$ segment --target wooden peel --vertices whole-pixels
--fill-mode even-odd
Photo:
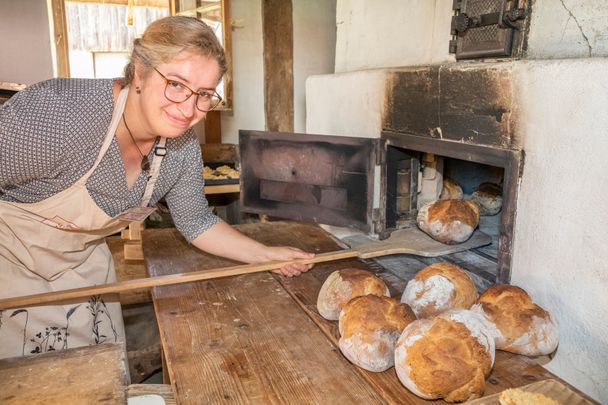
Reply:
[[[278,269],[288,264],[310,264],[326,262],[355,257],[365,259],[394,254],[413,254],[422,256],[433,257],[470,249],[491,243],[491,237],[479,231],[474,232],[473,236],[464,243],[456,245],[448,245],[435,241],[421,232],[394,231],[390,238],[383,241],[361,242],[353,241],[350,249],[318,254],[313,259],[302,259],[287,261],[276,261],[259,264],[247,264],[215,269],[173,274],[86,287],[15,297],[0,299],[0,310],[4,310],[52,303],[97,295],[110,294],[160,286],[170,285],[259,272]]]

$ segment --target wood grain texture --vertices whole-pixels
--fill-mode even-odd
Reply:
[[[340,403],[381,403],[381,398],[339,353],[334,346],[269,273],[260,273],[217,280],[155,288],[153,295],[171,380],[178,403],[190,404],[234,402],[241,403],[323,403],[329,397]],[[311,238],[310,229],[319,229],[311,225],[298,228],[290,224],[282,227],[264,240],[267,244],[288,239],[287,235],[306,242],[299,245],[314,251],[335,249],[336,245],[317,244],[318,249],[313,249],[315,238]],[[208,255],[208,262],[198,264],[209,268],[229,264],[226,260]],[[273,226],[269,223],[240,227],[240,230],[257,238],[261,225]],[[156,243],[150,246],[164,263],[183,269],[177,261],[169,262],[162,260],[166,254],[155,249]],[[152,265],[153,274],[165,274],[168,268]],[[185,259],[188,267],[193,266],[188,253],[178,254],[179,260]],[[149,239],[144,234],[144,245],[147,253]],[[151,265],[156,258],[150,257],[148,261]]]
[[[120,344],[104,344],[24,357],[19,357],[0,360],[0,404],[126,404],[126,393],[127,379],[124,347]]]
[[[117,236],[105,238],[113,257],[118,281],[123,281],[146,278],[148,276],[144,261],[137,261],[125,260],[124,249],[125,240]],[[120,301],[122,305],[128,305],[144,303],[148,303],[152,301],[150,291],[148,290],[135,290],[126,292],[120,294]]]
[[[370,261],[350,258],[316,265],[314,269],[298,277],[288,278],[275,274],[261,273],[187,284],[154,288],[153,297],[167,359],[167,367],[178,403],[380,403],[413,404],[445,403],[441,401],[426,401],[417,397],[400,384],[393,368],[382,373],[371,373],[350,364],[341,354],[337,346],[338,335],[337,322],[326,321],[317,313],[316,300],[322,284],[331,272],[348,267],[367,269],[388,283],[392,296],[399,297],[405,287],[407,274],[394,274]],[[174,232],[144,234],[144,249],[152,275],[169,274],[173,271],[192,271],[229,265],[230,261],[195,251]],[[340,248],[333,238],[315,225],[292,222],[270,222],[236,226],[239,230],[255,239],[271,245],[290,245],[320,253]],[[496,393],[506,388],[555,377],[532,359],[504,352],[497,352],[495,368],[487,381],[486,394]],[[424,262],[411,258],[412,273],[424,266]]]

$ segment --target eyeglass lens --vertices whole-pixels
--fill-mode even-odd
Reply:
[[[214,92],[210,91],[202,91],[199,93],[195,93],[180,83],[168,80],[166,85],[165,92],[166,98],[173,102],[180,103],[186,101],[189,97],[193,96],[197,97],[196,106],[199,110],[206,112],[211,110],[216,107],[221,102],[221,98]]]

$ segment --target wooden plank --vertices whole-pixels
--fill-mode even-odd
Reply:
[[[69,349],[30,356],[5,359],[0,360],[0,403],[5,404],[93,404],[101,403],[114,404],[127,403],[125,392],[127,381],[124,346],[120,344],[102,344],[100,345]]]
[[[217,402],[233,400],[237,402],[314,402],[322,394],[320,402],[343,402],[345,391],[362,390],[369,394],[360,381],[365,380],[381,398],[369,401],[405,404],[445,403],[441,401],[426,401],[417,397],[400,384],[393,368],[382,373],[372,373],[346,363],[337,346],[338,333],[337,322],[326,321],[316,311],[316,299],[322,284],[331,272],[346,267],[363,268],[374,272],[388,283],[393,296],[399,296],[409,275],[425,264],[417,259],[411,258],[404,274],[390,272],[372,263],[351,258],[317,265],[315,269],[298,277],[288,278],[277,275],[257,274],[155,289],[153,295],[170,376],[178,401],[188,403],[214,398]],[[210,268],[226,265],[225,259],[199,253],[174,234],[168,233],[165,238],[144,234],[144,246],[153,275],[168,274],[176,270]],[[315,225],[286,222],[239,225],[239,230],[253,238],[272,245],[291,245],[319,253],[336,249],[339,244]],[[487,381],[486,394],[492,394],[508,387],[521,386],[531,382],[555,377],[532,359],[498,351],[496,357],[496,365]],[[325,385],[335,377],[348,382],[348,389],[339,384],[340,393],[335,393]],[[283,392],[283,384],[297,384]],[[325,340],[320,338],[319,331],[325,336]],[[366,403],[364,398],[356,403]]]
[[[130,384],[127,389],[127,397],[131,398],[144,395],[158,395],[162,397],[166,405],[176,405],[177,403],[175,400],[171,386],[167,384]]]
[[[146,278],[147,274],[145,263],[142,261],[125,260],[123,247],[125,242],[119,236],[112,236],[105,239],[109,247],[112,254],[116,270],[118,280],[123,281]],[[149,290],[134,290],[120,293],[120,301],[122,305],[130,305],[135,304],[148,303],[152,301],[151,295]]]
[[[240,184],[236,184],[214,185],[209,185],[204,187],[204,191],[206,195],[217,194],[232,193],[236,193],[240,192]]]
[[[137,241],[127,241],[124,245],[124,256],[125,260],[140,260],[138,261],[144,260],[144,258],[141,241]]]
[[[155,288],[153,294],[170,376],[179,403],[213,403],[222,401],[276,403],[319,403],[331,398],[344,403],[378,403],[382,401],[334,347],[270,274],[259,274],[167,287]],[[310,230],[318,230],[317,226],[305,225],[299,228],[289,223],[266,235],[264,242],[272,244],[290,234],[302,241],[301,247],[316,251],[333,249],[335,245],[318,244],[316,249]],[[226,260],[209,255],[206,264],[198,256],[191,258],[187,252],[178,252],[177,257],[189,267],[195,262],[203,268],[211,268],[228,264]],[[146,254],[149,248],[157,254],[164,266],[150,265],[151,274],[159,275],[171,270],[169,262],[162,259],[163,255],[144,235]],[[246,224],[238,228],[254,238],[270,224]],[[153,257],[148,257],[148,263],[156,262]],[[333,262],[318,267],[337,265]]]

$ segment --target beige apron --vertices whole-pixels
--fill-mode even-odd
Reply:
[[[0,298],[19,296],[115,282],[116,276],[112,255],[104,239],[129,225],[118,216],[112,218],[96,205],[86,189],[86,182],[97,167],[110,146],[125,106],[128,89],[123,89],[119,95],[105,139],[94,164],[75,184],[59,193],[37,203],[15,203],[0,201]],[[108,342],[124,341],[124,327],[118,296],[94,296],[84,299],[52,305],[13,309],[0,311],[0,358],[12,357]],[[154,155],[150,175],[140,206],[147,206],[159,172],[162,154]],[[163,148],[166,140],[162,137],[158,145]]]

